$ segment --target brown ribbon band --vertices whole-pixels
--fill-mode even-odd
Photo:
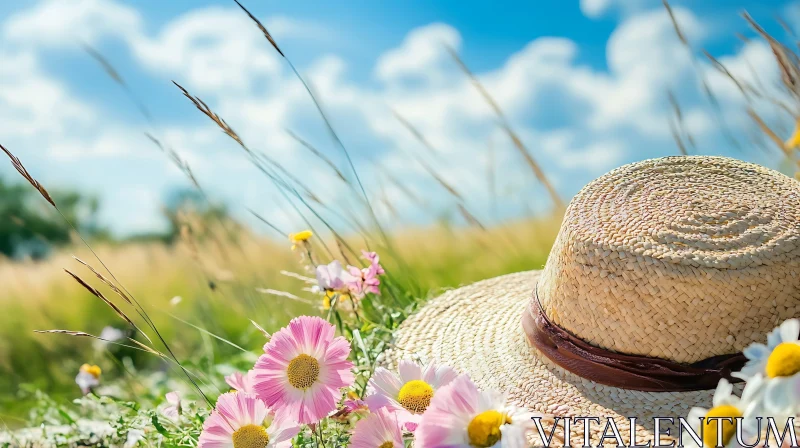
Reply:
[[[530,344],[557,365],[585,379],[609,386],[625,389],[653,392],[678,392],[714,389],[721,378],[725,378],[732,382],[741,381],[730,376],[731,372],[738,371],[746,362],[745,356],[741,353],[716,356],[690,364],[683,364],[662,359],[643,356],[621,354],[590,345],[554,324],[546,316],[535,292],[529,308],[523,315],[522,324]]]

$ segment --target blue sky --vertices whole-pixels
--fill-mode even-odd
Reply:
[[[491,111],[443,50],[445,44],[455,47],[494,97],[564,198],[569,198],[588,181],[621,164],[645,158],[678,154],[668,128],[672,115],[665,91],[671,90],[679,100],[698,154],[729,155],[776,167],[781,159],[757,140],[742,99],[732,84],[701,59],[694,63],[678,40],[659,0],[613,0],[490,2],[448,0],[391,2],[357,1],[329,2],[243,1],[266,24],[287,54],[318,93],[339,134],[353,154],[370,196],[383,217],[393,220],[385,201],[408,223],[423,223],[455,211],[452,200],[415,159],[423,159],[466,198],[469,210],[488,223],[548,209],[550,201],[499,128]],[[239,217],[250,207],[288,229],[299,226],[300,217],[285,204],[274,187],[249,164],[239,149],[184,99],[170,81],[180,82],[224,117],[251,146],[270,155],[307,183],[328,205],[344,212],[357,203],[352,193],[287,135],[288,128],[315,144],[346,171],[345,159],[329,138],[310,101],[286,66],[230,0],[27,0],[0,4],[0,141],[18,155],[46,186],[77,188],[101,196],[103,221],[120,235],[161,228],[159,206],[168,193],[189,183],[142,134],[150,131],[183,156],[215,199],[228,201]],[[700,2],[673,2],[678,18],[696,50],[707,49],[744,80],[776,93],[777,71],[767,46],[755,39],[745,44],[734,36],[738,32],[753,37],[738,14],[745,9],[780,37],[787,37],[773,20],[779,14],[794,27],[800,24],[800,5],[786,1],[712,0]],[[90,43],[111,61],[155,118],[155,128],[145,121],[123,91],[80,49],[80,42]],[[422,210],[374,167],[376,163],[389,170],[436,211]],[[752,104],[781,135],[788,134],[792,119],[764,104]],[[435,155],[424,149],[392,115],[394,110],[414,124],[438,150]],[[719,112],[701,94],[699,79],[705,79],[719,100]],[[488,167],[495,168],[496,197],[488,186]],[[13,176],[10,165],[0,163],[0,175]],[[737,149],[720,129],[724,127],[740,143]]]

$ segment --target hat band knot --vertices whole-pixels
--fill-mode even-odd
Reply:
[[[730,376],[731,372],[738,371],[746,362],[745,356],[741,353],[714,356],[691,364],[684,364],[663,359],[643,356],[622,354],[594,346],[574,336],[564,329],[552,323],[546,315],[539,301],[536,289],[534,289],[533,297],[527,310],[523,313],[522,324],[529,343],[558,366],[585,379],[601,384],[623,389],[653,392],[681,392],[712,389],[716,387],[720,379],[725,378],[732,382],[742,381]]]

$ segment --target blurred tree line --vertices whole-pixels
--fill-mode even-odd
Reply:
[[[231,221],[225,205],[210,204],[193,189],[176,189],[167,195],[161,212],[167,223],[166,230],[132,235],[122,238],[114,237],[108,228],[99,223],[100,201],[94,196],[70,190],[48,190],[64,216],[60,216],[28,183],[10,181],[0,177],[0,256],[15,259],[43,259],[55,248],[70,243],[77,237],[75,230],[88,240],[112,243],[137,242],[160,242],[170,245],[179,238],[183,220],[188,214],[198,221],[218,223]]]
[[[11,182],[0,177],[0,254],[12,258],[44,258],[54,246],[70,242],[74,231],[66,221],[42,199],[38,192],[27,183]],[[57,190],[49,192],[65,216],[82,234],[96,238],[108,238],[108,232],[97,224],[96,218],[100,202],[95,198],[72,191]]]

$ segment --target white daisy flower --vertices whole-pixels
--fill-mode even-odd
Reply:
[[[75,380],[76,383],[80,388],[84,395],[89,393],[96,387],[101,383],[99,379],[102,372],[100,367],[95,365],[83,364],[80,368]]]
[[[406,359],[399,362],[397,374],[381,367],[377,368],[370,380],[369,384],[374,393],[364,399],[371,411],[386,408],[391,412],[397,413],[402,425],[409,431],[414,431],[422,415],[430,404],[435,391],[451,382],[457,377],[457,373],[450,367],[431,362],[423,366],[412,360]]]
[[[708,448],[716,447],[719,433],[721,432],[723,446],[727,448],[737,448],[741,447],[736,438],[736,427],[735,418],[744,417],[742,432],[745,443],[754,433],[754,422],[749,418],[756,412],[757,404],[755,399],[760,395],[762,386],[759,378],[755,377],[744,390],[741,398],[732,394],[733,388],[730,382],[725,379],[720,380],[713,397],[711,410],[694,406],[690,411],[687,419],[694,433],[703,439],[703,447]],[[682,438],[686,447],[699,447],[691,435],[685,433]],[[720,420],[707,420],[714,417],[730,418],[734,421]]]
[[[756,378],[763,380],[763,386],[760,411],[769,416],[796,415],[800,412],[800,339],[800,319],[788,319],[769,334],[766,345],[757,343],[751,344],[743,352],[749,360],[741,372],[734,373],[733,376],[751,381]]]
[[[764,374],[769,356],[777,346],[783,343],[789,343],[793,342],[797,343],[800,336],[800,320],[796,319],[788,319],[767,335],[767,344],[757,343],[753,343],[744,349],[743,353],[748,360],[740,372],[732,374],[732,376],[746,380],[757,374]]]
[[[480,391],[467,375],[461,375],[446,386],[437,391],[415,433],[415,444],[424,447],[473,448],[477,447],[488,448],[528,448],[527,434],[533,429],[532,414],[508,405],[504,395],[496,391]]]

